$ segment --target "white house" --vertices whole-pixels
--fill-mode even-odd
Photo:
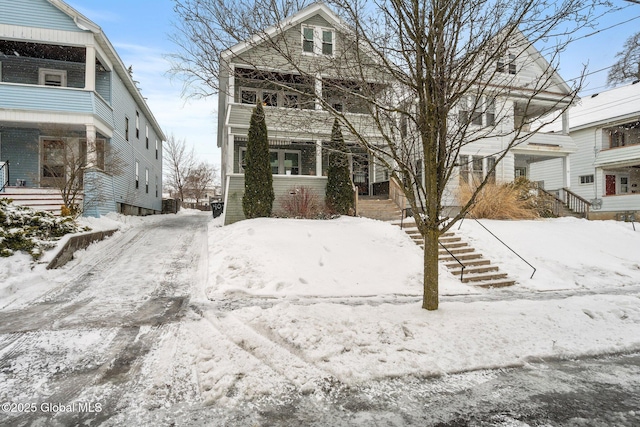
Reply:
[[[580,102],[569,110],[570,135],[578,148],[577,152],[570,155],[570,180],[565,184],[558,162],[552,161],[536,164],[532,171],[532,179],[544,182],[544,188],[548,190],[559,190],[566,187],[572,192],[591,202],[590,219],[616,219],[633,211],[637,214],[640,210],[640,85],[637,81],[632,84],[623,86],[582,98]]]
[[[70,170],[64,159],[66,150],[72,150],[83,160],[85,214],[97,216],[112,211],[134,214],[147,214],[162,211],[162,143],[166,138],[135,83],[131,74],[100,27],[60,0],[0,0],[0,159],[2,166],[0,189],[14,194],[31,189],[45,189],[61,178],[69,179]],[[118,174],[106,166],[110,155],[118,156]]]

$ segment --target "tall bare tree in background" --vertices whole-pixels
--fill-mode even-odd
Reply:
[[[195,167],[196,161],[193,147],[188,147],[185,139],[178,139],[172,133],[163,145],[163,156],[164,170],[166,174],[164,182],[167,188],[183,202],[186,197],[185,190],[188,182],[187,178]]]
[[[558,55],[571,40],[572,34],[596,20],[603,0],[420,0],[330,0],[326,2],[345,22],[336,30],[340,48],[314,62],[300,52],[302,36],[288,38],[265,29],[273,26],[283,31],[291,29],[285,18],[312,2],[289,0],[275,1],[265,0],[174,0],[179,21],[174,39],[179,51],[173,56],[173,72],[184,79],[186,91],[195,97],[219,93],[218,78],[226,65],[219,62],[223,52],[241,41],[261,46],[261,56],[243,55],[242,62],[260,71],[260,77],[284,91],[310,96],[298,86],[267,72],[274,69],[289,69],[304,80],[322,82],[323,93],[315,93],[316,102],[338,119],[344,131],[391,171],[393,176],[400,184],[413,211],[423,213],[416,216],[416,223],[425,240],[423,308],[431,310],[438,308],[438,238],[466,213],[498,164],[511,149],[524,141],[542,125],[536,121],[552,111],[559,112],[568,107],[579,88],[578,84],[562,96],[534,109],[532,99],[557,92],[553,72],[558,63]],[[500,138],[502,146],[495,154],[496,162],[485,178],[476,183],[475,192],[458,213],[445,212],[443,206],[447,184],[458,169],[457,161],[461,148],[487,137]],[[547,65],[523,87],[515,75],[503,70],[510,65],[507,52],[517,58]],[[374,141],[358,119],[330,102],[328,95],[356,104],[371,117],[380,136]],[[505,99],[518,97],[520,121],[515,121],[513,109],[485,103],[483,99]],[[494,109],[494,122],[485,128],[470,126],[475,114],[485,114]],[[535,46],[548,60],[540,62],[538,57],[529,58],[530,46]],[[323,78],[327,70],[340,77],[339,81]]]
[[[215,166],[204,161],[197,164],[186,177],[185,193],[188,198],[195,200],[196,205],[199,205],[201,201],[206,199],[208,192],[212,187],[217,177],[217,170]]]
[[[613,65],[609,71],[607,81],[609,85],[631,82],[636,80],[640,80],[640,31],[627,39],[625,42],[622,50],[616,54],[617,61]]]

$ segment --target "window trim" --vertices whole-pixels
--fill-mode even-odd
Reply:
[[[145,168],[145,193],[148,194],[149,192],[149,169],[147,168]]]
[[[594,174],[590,174],[588,175],[583,175],[579,176],[579,180],[581,185],[590,185],[595,183],[595,178]]]
[[[149,129],[148,124],[145,124],[145,130],[146,146],[147,151],[149,148]]]
[[[135,160],[135,188],[138,189],[139,189],[139,161],[137,160]]]
[[[328,27],[309,25],[301,25],[301,50],[303,55],[334,57],[336,50],[336,32],[334,28]],[[305,37],[305,30],[309,29],[311,29],[313,33],[313,43],[311,51],[305,49],[305,41],[307,44],[310,40]],[[325,48],[324,33],[331,33],[331,53],[324,53]]]
[[[65,70],[54,69],[44,68],[38,68],[38,84],[42,86],[55,87],[67,87],[67,71]],[[46,85],[46,75],[57,75],[61,77],[61,82],[60,86],[54,85]]]
[[[136,120],[135,124],[136,128],[136,139],[139,139],[139,137],[140,131],[139,133],[140,127],[140,118],[139,111],[136,111]]]
[[[125,115],[125,140],[128,141],[129,141],[129,129],[130,121],[129,117]]]
[[[269,153],[278,153],[278,173],[271,175],[287,175],[300,176],[302,168],[302,159],[301,150],[295,150],[280,148],[270,148]],[[284,163],[286,154],[292,154],[292,153],[297,155],[298,159],[298,167],[297,165],[298,173],[296,174],[287,174],[286,172]],[[238,160],[239,173],[244,174],[245,170],[243,166],[243,160],[246,155],[247,147],[240,147],[239,153]]]

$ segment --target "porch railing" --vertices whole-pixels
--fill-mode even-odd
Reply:
[[[4,192],[6,187],[8,186],[9,180],[9,161],[5,161],[7,162],[0,162],[0,192]]]
[[[554,215],[561,216],[563,208],[569,209],[572,212],[580,215],[585,218],[587,218],[591,207],[591,203],[585,199],[572,192],[568,189],[564,188],[551,192],[545,190],[539,187],[537,191],[541,191],[552,198],[551,208]]]

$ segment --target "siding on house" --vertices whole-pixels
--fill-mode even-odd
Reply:
[[[321,207],[325,205],[325,193],[327,181],[327,177],[311,177],[299,176],[273,175],[273,186],[275,197],[273,208],[273,213],[277,214],[281,209],[280,205],[282,198],[287,196],[293,188],[306,187],[318,195],[318,201]],[[224,209],[224,224],[226,225],[246,219],[244,215],[242,204],[242,200],[244,193],[244,174],[228,174],[227,181],[226,197]]]
[[[25,180],[27,186],[34,186],[38,184],[39,176],[39,138],[40,134],[37,129],[3,128],[0,132],[1,145],[0,158],[3,161],[10,160],[10,180],[9,185],[15,185],[17,179]]]
[[[12,0],[14,1],[0,2],[0,24],[4,24],[58,30],[81,32],[83,31],[63,12],[46,0]]]

